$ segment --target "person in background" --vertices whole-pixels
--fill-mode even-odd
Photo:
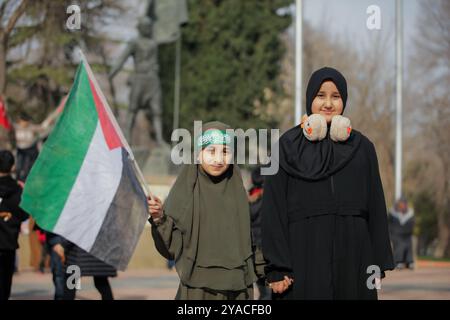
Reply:
[[[18,121],[14,125],[14,129],[16,141],[17,162],[16,167],[16,179],[24,183],[39,153],[38,142],[48,136],[52,128],[52,125],[56,120],[59,113],[57,109],[56,111],[52,113],[40,124],[34,124],[31,122],[31,118],[27,113],[23,112],[20,115]]]
[[[14,169],[14,156],[10,151],[2,150],[0,152],[0,300],[8,300],[10,296],[12,281],[14,270],[16,251],[19,247],[18,240],[21,224],[24,221],[28,218],[28,214],[19,207],[21,197],[22,189],[19,185],[16,180],[12,178],[11,174]]]
[[[397,269],[403,269],[405,268],[414,269],[414,263],[412,239],[414,227],[415,225],[414,210],[408,206],[407,200],[402,197],[396,203],[390,212],[388,220],[389,222],[389,229],[393,246],[395,264]]]
[[[38,270],[41,273],[45,273],[46,267],[48,267],[48,265],[50,253],[46,244],[47,238],[47,236],[46,231],[40,228],[37,223],[34,223],[33,227],[33,231],[35,231],[37,235],[37,240],[39,244],[40,248],[40,257],[39,261]]]
[[[46,232],[46,244],[47,250],[50,255],[50,260],[51,270],[53,278],[52,278],[55,289],[54,300],[63,300],[65,291],[65,274],[64,269],[65,261],[64,246],[67,246],[68,243],[69,242],[62,237],[56,234],[50,232]]]
[[[86,277],[93,276],[94,284],[100,294],[102,300],[114,300],[113,293],[108,278],[117,276],[117,270],[112,266],[95,257],[70,241],[66,240],[63,247],[61,242],[56,244],[53,249],[65,263],[64,269],[65,277],[64,281],[66,284],[71,274],[66,272],[68,266],[74,265],[80,267],[81,277]],[[64,300],[74,300],[76,296],[76,288],[70,288],[66,285],[64,285]]]

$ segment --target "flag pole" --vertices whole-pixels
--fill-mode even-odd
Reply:
[[[92,80],[95,88],[103,104],[111,122],[119,137],[124,147],[127,151],[132,162],[134,168],[145,194],[149,198],[154,198],[150,191],[143,175],[136,161],[133,153],[128,143],[125,138],[119,125],[118,124],[116,119],[100,87],[88,62],[86,57],[80,48],[79,50],[79,54],[87,72],[89,76]]]

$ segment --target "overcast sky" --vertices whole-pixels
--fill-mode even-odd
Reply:
[[[314,26],[318,27],[323,24],[329,25],[331,30],[337,35],[346,35],[362,41],[370,40],[377,32],[395,34],[395,12],[396,0],[303,0],[304,6],[304,20]],[[418,0],[403,0],[403,14],[404,50],[405,54],[409,53],[412,47],[412,40],[415,30],[415,22],[418,11]],[[366,26],[366,22],[369,16],[366,12],[369,5],[376,5],[380,8],[381,16],[381,30],[368,30]],[[395,37],[392,37],[393,46],[395,46]]]
[[[360,43],[367,44],[380,33],[391,35],[390,39],[392,51],[388,52],[388,60],[393,64],[395,60],[395,0],[303,0],[303,21],[317,28],[326,25],[331,37],[337,36],[352,40],[356,47]],[[123,4],[128,8],[122,18],[106,26],[108,35],[115,39],[128,40],[137,36],[136,25],[137,19],[142,13],[145,4],[145,0],[124,0]],[[417,17],[419,0],[403,0],[403,14],[404,48],[405,66],[407,70],[408,57],[411,53],[413,48],[412,43],[413,36],[415,32],[415,21]],[[375,5],[380,8],[381,18],[381,30],[369,30],[365,24],[369,16],[366,9],[371,5]],[[127,69],[132,68],[131,60],[129,60],[125,67]],[[289,11],[295,12],[294,0]],[[113,56],[118,55],[118,52],[113,52]]]
[[[318,27],[322,24],[327,24],[334,33],[339,34],[345,33],[356,36],[361,39],[368,36],[372,33],[381,31],[371,31],[366,28],[366,21],[369,15],[365,12],[370,5],[376,5],[380,7],[381,11],[381,22],[382,20],[381,32],[394,32],[395,0],[303,0],[304,8],[304,21],[310,23],[314,26]],[[144,4],[144,0],[124,0],[124,4],[128,7],[127,13],[119,21],[115,21],[115,25],[108,27],[116,38],[130,38],[136,35],[135,28],[136,21],[135,19],[142,11]],[[418,0],[403,0],[404,26],[406,45],[414,31],[414,22],[418,6]]]

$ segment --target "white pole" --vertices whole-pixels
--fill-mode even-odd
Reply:
[[[396,146],[395,169],[395,200],[398,200],[402,194],[402,83],[403,61],[403,49],[402,51],[403,34],[402,0],[396,0]]]
[[[179,120],[180,98],[180,84],[181,50],[181,30],[180,33],[176,41],[175,56],[175,78],[174,99],[174,103],[173,126],[173,130],[175,130],[179,128]]]
[[[296,0],[295,26],[295,89],[295,114],[294,125],[298,125],[300,123],[302,110],[301,106],[302,100],[302,64],[303,58],[302,49],[303,45],[302,26],[303,15],[302,10],[302,0]]]

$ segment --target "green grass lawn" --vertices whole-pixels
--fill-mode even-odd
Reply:
[[[430,256],[418,256],[418,259],[421,260],[431,261],[435,261],[450,262],[450,258],[437,258]]]

